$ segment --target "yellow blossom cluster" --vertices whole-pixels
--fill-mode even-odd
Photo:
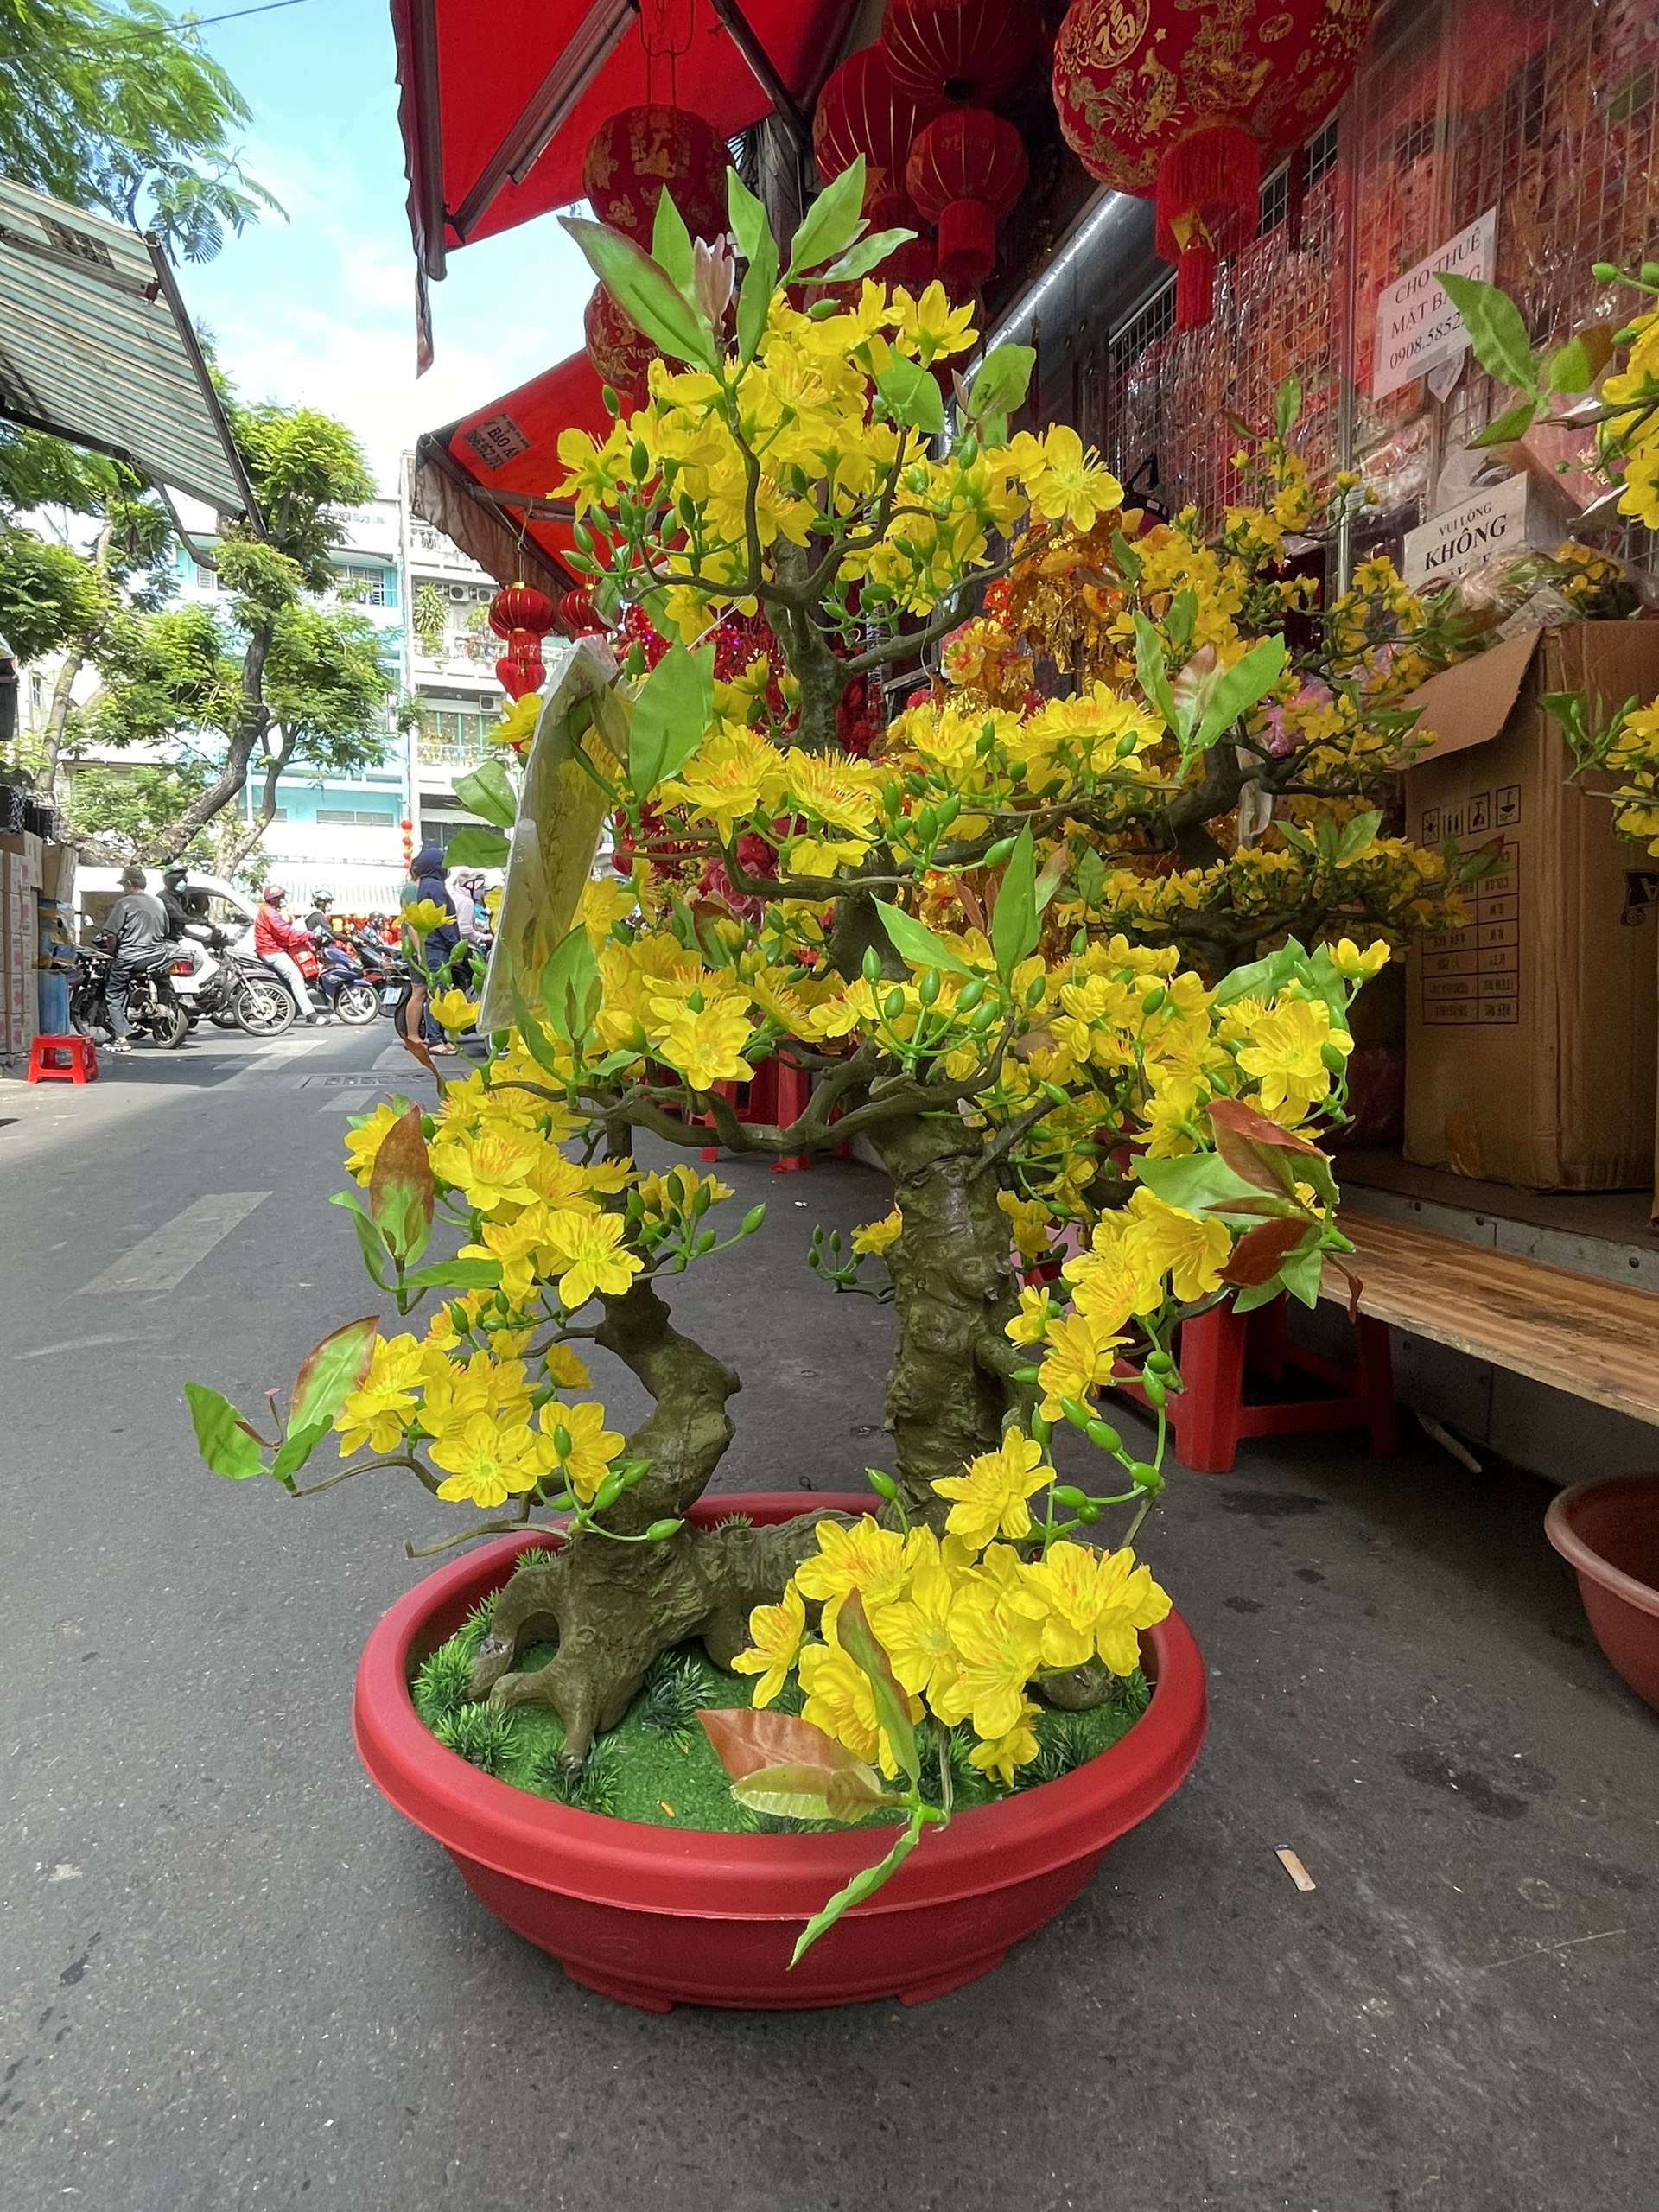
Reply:
[[[839,1611],[855,1592],[917,1721],[928,1713],[949,1728],[965,1723],[974,1738],[970,1763],[1006,1784],[1038,1755],[1033,1686],[1044,1672],[1069,1669],[1095,1658],[1123,1677],[1140,1665],[1139,1633],[1167,1616],[1171,1601],[1127,1547],[1109,1554],[1060,1536],[1028,1559],[1033,1526],[1028,1501],[1056,1478],[1039,1443],[1011,1426],[999,1446],[933,1486],[950,1504],[943,1538],[924,1525],[900,1535],[866,1516],[849,1527],[826,1520],[817,1526],[817,1551],[798,1567],[778,1604],[755,1608],[749,1621],[751,1644],[732,1662],[737,1671],[757,1675],[752,1703],[767,1707],[794,1673],[804,1694],[803,1718],[890,1776],[897,1770],[892,1748],[879,1722],[869,1677],[838,1640]],[[810,1635],[808,1606],[818,1607],[818,1637]]]

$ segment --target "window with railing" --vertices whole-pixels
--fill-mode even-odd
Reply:
[[[427,709],[423,715],[423,725],[417,741],[417,757],[423,765],[462,766],[475,765],[486,758],[489,748],[486,735],[489,722],[480,712]]]
[[[396,571],[377,564],[338,561],[333,564],[339,581],[340,596],[358,604],[394,609],[398,604]]]

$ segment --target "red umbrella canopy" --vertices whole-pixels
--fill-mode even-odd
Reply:
[[[724,139],[760,119],[772,103],[706,0],[689,0],[675,11],[671,41],[656,35],[660,9],[645,8],[653,43],[679,49],[650,57],[632,0],[391,0],[411,225],[416,253],[429,275],[442,275],[445,251],[582,199],[583,156],[601,125],[620,110],[654,100],[696,111]],[[743,13],[779,77],[798,100],[810,92],[827,41],[842,18],[842,0],[744,0]]]

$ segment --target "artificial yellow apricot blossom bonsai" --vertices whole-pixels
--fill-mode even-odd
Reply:
[[[706,1715],[741,1800],[765,1813],[902,1821],[899,1845],[833,1907],[868,1893],[951,1803],[950,1736],[970,1772],[1010,1787],[1034,1759],[1039,1707],[1084,1711],[1113,1699],[1168,1601],[1131,1548],[1161,1474],[1176,1323],[1223,1300],[1315,1299],[1326,1256],[1345,1250],[1319,1128],[1342,1112],[1351,998],[1388,949],[1289,944],[1210,981],[1103,918],[1079,866],[1121,811],[1178,793],[1295,678],[1276,636],[1188,672],[1178,636],[1141,642],[1140,685],[981,712],[951,701],[912,708],[871,760],[840,750],[835,713],[843,686],[957,627],[1001,540],[1089,524],[1121,508],[1119,486],[1069,434],[1007,438],[1033,363],[1024,348],[994,349],[946,419],[934,371],[972,349],[966,311],[858,280],[892,245],[861,236],[857,165],[807,216],[786,270],[753,197],[729,179],[741,286],[724,251],[694,247],[664,194],[652,255],[594,225],[570,225],[605,283],[663,351],[648,400],[599,444],[571,433],[563,449],[598,593],[642,606],[671,643],[650,671],[582,643],[549,677],[518,791],[498,764],[471,779],[470,804],[499,825],[510,874],[482,1008],[443,1007],[490,1037],[489,1056],[423,1109],[398,1100],[353,1126],[346,1208],[376,1286],[403,1317],[435,1301],[418,1333],[358,1321],[319,1347],[270,1445],[216,1392],[189,1386],[199,1442],[217,1472],[296,1478],[332,1422],[346,1466],[301,1492],[390,1465],[486,1516],[447,1541],[559,1522],[563,1543],[524,1556],[469,1647],[468,1698],[556,1711],[569,1768],[621,1720],[658,1655],[697,1640],[718,1665],[755,1677],[752,1710]],[[738,1154],[785,1158],[867,1138],[893,1182],[893,1208],[820,1277],[891,1294],[898,1338],[885,1403],[892,1458],[861,1519],[811,1511],[778,1527],[688,1522],[733,1433],[734,1372],[676,1327],[665,1294],[677,1274],[760,1229],[760,1206],[724,1235],[715,1224],[730,1190],[693,1167],[645,1166],[636,1139],[695,1148],[717,1137]],[[716,683],[705,632],[725,609],[753,604],[780,642],[787,681]],[[771,1057],[811,1077],[806,1106],[783,1126],[740,1121],[726,1094]],[[630,1434],[608,1424],[587,1363],[594,1351],[622,1362],[653,1401]],[[1113,1480],[1104,1497],[1058,1478],[1051,1445],[1065,1426],[1101,1450]],[[1103,1416],[1103,1396],[1127,1372],[1157,1423],[1144,1456]],[[607,813],[641,857],[628,884],[589,878],[598,825]],[[1092,1532],[1122,1514],[1120,1541],[1103,1552]]]

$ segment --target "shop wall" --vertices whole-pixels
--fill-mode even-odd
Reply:
[[[1077,422],[1128,481],[1154,457],[1166,505],[1193,502],[1211,514],[1239,495],[1228,413],[1265,423],[1276,384],[1291,373],[1304,384],[1303,451],[1318,475],[1351,465],[1378,495],[1370,538],[1389,541],[1421,519],[1445,461],[1500,410],[1493,383],[1470,362],[1451,393],[1437,398],[1420,377],[1379,402],[1370,398],[1377,292],[1489,208],[1497,210],[1496,280],[1517,298],[1535,343],[1561,338],[1580,321],[1628,313],[1630,294],[1599,285],[1590,271],[1597,259],[1630,267],[1651,253],[1659,229],[1655,129],[1659,8],[1635,0],[1402,0],[1383,15],[1358,79],[1332,130],[1312,143],[1301,249],[1293,250],[1279,181],[1264,188],[1262,232],[1223,272],[1212,325],[1195,334],[1173,331],[1173,285],[1158,277],[1133,310],[1075,340],[1078,353],[1095,347],[1101,397],[1093,418]],[[1077,421],[1078,405],[1046,388],[1058,414]]]

